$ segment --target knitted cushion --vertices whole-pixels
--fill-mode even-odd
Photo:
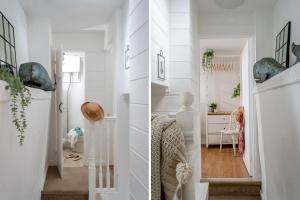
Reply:
[[[178,182],[176,178],[176,167],[178,163],[182,162],[186,162],[185,146],[184,142],[184,138],[183,134],[181,130],[176,124],[175,120],[171,119],[166,116],[159,115],[155,114],[156,115],[152,115],[152,122],[151,127],[152,129],[151,142],[151,192],[152,200],[157,200],[164,199],[169,200],[173,199],[174,193],[175,193]]]

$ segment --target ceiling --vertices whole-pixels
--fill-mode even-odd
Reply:
[[[52,23],[52,27],[54,32],[71,32],[78,31],[107,23],[109,19],[112,15],[115,9],[123,4],[124,0],[19,0],[23,6],[26,12],[29,16],[46,17],[50,18]]]
[[[237,8],[233,9],[225,9],[218,6],[215,2],[215,0],[198,0],[199,5],[199,9],[200,11],[209,12],[229,12],[234,11],[236,12],[253,11],[258,8],[267,7],[271,7],[278,1],[276,0],[245,0],[245,3],[241,6]],[[223,0],[226,1],[232,1],[230,0]]]
[[[200,48],[203,49],[212,49],[217,53],[224,54],[228,53],[228,54],[232,53],[233,54],[237,54],[241,53],[246,43],[247,39],[241,38],[237,39],[204,39],[200,40]]]

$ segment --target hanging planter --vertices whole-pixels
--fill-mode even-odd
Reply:
[[[5,88],[6,90],[10,90],[10,95],[11,99],[10,108],[12,115],[12,121],[16,128],[16,130],[20,133],[18,134],[19,142],[20,146],[22,146],[24,141],[25,136],[24,135],[27,124],[25,112],[26,108],[27,108],[31,101],[31,94],[29,90],[24,86],[19,77],[13,75],[10,70],[4,69],[0,69],[0,80],[2,80],[8,83],[8,84]]]
[[[212,49],[208,49],[203,55],[202,60],[202,65],[204,70],[208,70],[211,69],[212,65],[212,61],[214,57],[214,51]]]

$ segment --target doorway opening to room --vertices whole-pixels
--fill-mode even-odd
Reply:
[[[249,69],[253,61],[252,38],[210,38],[200,40],[201,65],[200,76],[201,121],[201,175],[202,179],[227,178],[251,178],[253,174],[253,162],[252,131],[250,127],[252,122],[252,85],[250,84],[252,73]]]
[[[60,52],[62,56],[61,60],[57,59],[57,62],[61,62],[61,68],[58,73],[61,81],[58,81],[56,97],[57,98],[58,114],[59,115],[57,124],[58,132],[58,148],[63,150],[58,150],[59,155],[58,156],[61,161],[61,175],[64,167],[83,167],[85,163],[84,145],[85,143],[85,128],[84,119],[82,116],[80,108],[85,99],[85,72],[84,68],[85,60],[85,53],[81,52]]]

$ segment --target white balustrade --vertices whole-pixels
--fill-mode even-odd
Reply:
[[[89,170],[89,200],[95,200],[98,193],[102,198],[102,195],[115,191],[117,182],[116,169],[116,164],[114,160],[115,146],[116,117],[105,117],[103,121],[92,124],[89,130],[90,140],[90,147]],[[95,126],[100,126],[100,129],[96,129]],[[98,186],[96,183],[97,177],[98,174],[98,182]],[[97,166],[98,168],[98,173],[97,175]],[[94,131],[99,130],[101,131]]]

